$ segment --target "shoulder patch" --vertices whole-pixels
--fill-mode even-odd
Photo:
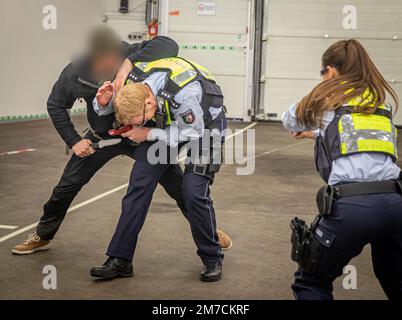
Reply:
[[[195,116],[192,110],[189,110],[179,115],[183,118],[184,123],[189,124],[193,124],[195,120]]]

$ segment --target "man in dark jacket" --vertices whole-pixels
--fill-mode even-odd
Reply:
[[[104,139],[109,139],[108,130],[112,128],[115,119],[114,114],[104,117],[99,117],[93,110],[92,103],[99,87],[106,81],[115,79],[115,86],[117,90],[122,86],[136,61],[150,61],[167,57],[178,56],[178,45],[172,39],[165,37],[157,37],[152,40],[132,45],[120,41],[117,36],[112,30],[102,27],[94,31],[90,37],[88,53],[84,58],[68,65],[63,71],[55,84],[48,100],[48,113],[57,131],[64,141],[74,152],[64,171],[60,181],[54,189],[50,199],[44,206],[44,211],[36,230],[26,241],[14,247],[12,253],[20,255],[24,255],[48,249],[52,240],[60,226],[72,201],[84,185],[110,160],[120,155],[126,155],[134,159],[140,156],[144,156],[146,145],[134,148],[130,144],[129,140],[125,138],[121,144],[96,150],[92,149],[92,144]],[[182,212],[185,214],[181,193],[182,173],[179,166],[171,166],[167,173],[160,178],[160,183],[171,197],[175,199]],[[84,99],[87,104],[87,118],[90,126],[84,137],[76,131],[68,113],[75,101],[80,98]]]

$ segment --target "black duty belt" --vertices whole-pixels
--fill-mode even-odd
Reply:
[[[379,194],[386,193],[397,193],[402,194],[402,180],[391,180],[387,181],[376,181],[372,182],[352,183],[332,186],[333,198],[335,199],[354,196],[361,195]]]
[[[381,194],[392,193],[396,193],[402,195],[402,179],[397,180],[379,181],[369,182],[353,183],[341,184],[333,186],[328,185],[323,187],[318,191],[316,199],[319,212],[321,216],[326,215],[331,213],[333,204],[336,199],[342,198],[363,195]]]

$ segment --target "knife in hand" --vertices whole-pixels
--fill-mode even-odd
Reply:
[[[106,140],[102,140],[97,143],[95,143],[91,144],[91,147],[95,149],[102,149],[106,147],[113,146],[121,143],[122,139],[110,139]]]

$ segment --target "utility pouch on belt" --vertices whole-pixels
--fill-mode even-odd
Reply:
[[[402,171],[399,179],[399,180],[396,181],[396,183],[399,189],[399,193],[402,197]]]
[[[187,170],[201,176],[207,177],[209,178],[213,181],[215,177],[215,174],[219,172],[220,170],[221,164],[219,163],[213,163],[212,161],[215,159],[211,159],[211,162],[212,163],[206,164],[190,164],[186,165],[186,170]]]
[[[197,175],[209,178],[210,180],[211,178],[211,184],[213,183],[215,176],[215,174],[209,170],[209,165],[207,164],[187,164],[185,167],[185,172],[191,172]]]
[[[214,129],[210,131],[212,136],[210,144],[211,148],[210,153],[210,158],[209,171],[212,173],[218,173],[220,170],[222,164],[223,158],[223,148],[222,135],[220,131]]]
[[[321,244],[314,238],[315,227],[318,222],[317,218],[310,227],[302,220],[296,217],[291,222],[290,226],[292,230],[291,241],[292,245],[291,258],[293,261],[297,262],[300,267],[304,270],[309,273],[315,273],[319,264],[322,253],[323,248]]]
[[[332,209],[332,206],[334,202],[334,188],[328,185],[323,187],[318,191],[318,192],[316,196],[316,201],[319,213],[322,216],[330,214]]]

